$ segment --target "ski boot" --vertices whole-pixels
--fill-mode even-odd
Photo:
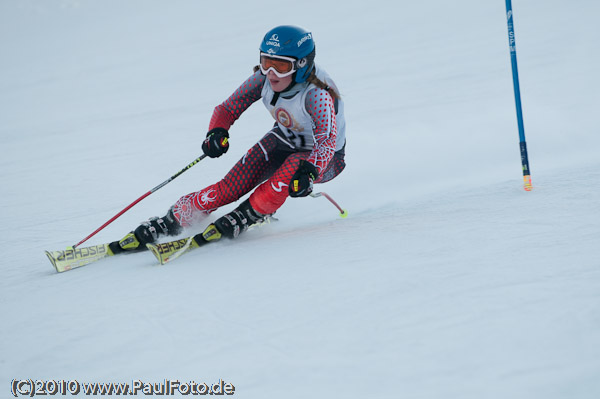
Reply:
[[[194,237],[195,241],[199,244],[218,240],[223,237],[232,239],[237,237],[241,233],[247,230],[249,226],[262,222],[270,215],[264,215],[254,210],[250,204],[249,200],[246,200],[231,212],[221,217],[205,229],[203,233],[199,234]]]
[[[179,234],[183,229],[175,217],[171,208],[165,216],[161,218],[157,217],[153,217],[139,226],[120,240],[110,243],[109,246],[113,254],[124,252],[133,252],[142,251],[147,249],[146,244],[155,243],[161,235],[174,236]]]

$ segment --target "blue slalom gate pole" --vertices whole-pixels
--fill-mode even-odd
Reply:
[[[513,80],[517,117],[520,142],[520,150],[524,181],[524,189],[527,191],[531,191],[532,187],[529,164],[525,136],[520,91],[517,62],[514,28],[513,25],[513,14],[511,0],[506,0],[507,21],[508,27],[509,44],[511,59]]]

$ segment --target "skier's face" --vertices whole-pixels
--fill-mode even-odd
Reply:
[[[277,76],[274,72],[270,70],[267,74],[267,77],[271,85],[272,89],[276,92],[280,92],[287,88],[292,82],[293,76],[293,75],[288,76],[281,78],[277,77]]]

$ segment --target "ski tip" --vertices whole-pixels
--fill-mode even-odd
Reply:
[[[56,263],[56,259],[54,257],[49,251],[45,251],[45,253],[48,258],[57,272],[59,273],[61,272],[58,268]]]
[[[168,257],[167,259],[163,259],[163,257],[157,246],[152,244],[146,244],[146,246],[154,255],[157,259],[160,264],[163,265],[168,262]]]

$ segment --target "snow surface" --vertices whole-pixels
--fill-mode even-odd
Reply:
[[[205,2],[198,1],[2,0],[0,4],[0,99],[2,250],[0,289],[0,397],[8,397],[12,378],[127,382],[172,379],[211,383],[222,379],[235,385],[237,398],[600,398],[600,188],[598,112],[600,105],[598,1],[513,1],[526,134],[535,190],[523,191],[504,5],[504,1],[322,1],[260,3],[243,1]],[[235,242],[219,242],[160,268],[149,253],[114,258],[60,275],[55,272],[42,251],[62,249],[76,243],[124,207],[196,158],[214,106],[221,102],[250,74],[262,35],[274,25],[294,23],[312,29],[317,45],[317,60],[335,78],[347,103],[347,171],[321,189],[332,195],[351,215],[343,220],[325,199],[292,199],[278,212],[279,222],[250,232]],[[117,239],[148,217],[163,214],[179,196],[197,190],[219,179],[273,124],[261,104],[256,104],[231,128],[231,151],[219,160],[205,160],[139,204],[88,242],[92,245]]]

